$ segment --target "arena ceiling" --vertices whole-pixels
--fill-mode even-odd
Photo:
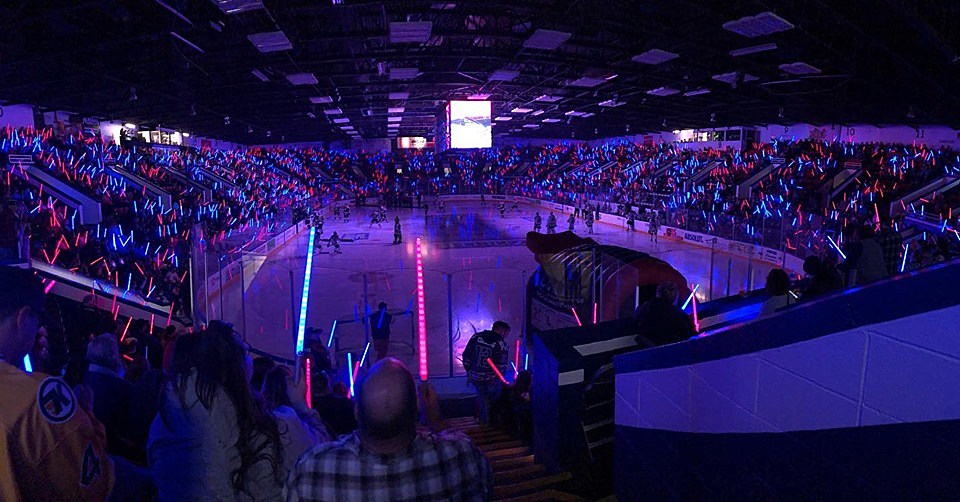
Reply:
[[[829,0],[743,1],[670,0],[486,1],[220,0],[6,0],[0,4],[0,100],[144,124],[155,125],[246,143],[431,135],[443,101],[488,94],[497,117],[494,134],[585,139],[651,131],[731,125],[793,122],[960,125],[960,3],[954,0],[843,2]]]

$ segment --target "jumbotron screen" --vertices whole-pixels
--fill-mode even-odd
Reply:
[[[458,149],[479,148],[488,148],[492,147],[491,106],[490,101],[449,101],[449,114],[450,148]]]

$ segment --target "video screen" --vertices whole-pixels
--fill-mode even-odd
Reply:
[[[491,103],[487,101],[450,101],[449,113],[450,148],[458,149],[481,148],[490,148],[492,144],[491,109]]]

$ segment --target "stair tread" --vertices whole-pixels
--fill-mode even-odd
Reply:
[[[547,486],[569,480],[573,477],[568,471],[556,474],[550,475],[516,483],[494,487],[494,497],[497,498],[507,496],[522,494],[534,490],[541,491]]]
[[[495,472],[502,469],[505,469],[528,465],[536,465],[533,454],[525,456],[495,460],[491,460],[491,469]]]
[[[491,460],[504,458],[514,456],[523,456],[530,453],[530,449],[525,446],[518,446],[520,447],[508,448],[489,452],[485,452],[486,457]]]
[[[545,467],[541,464],[533,464],[525,466],[516,467],[500,472],[494,474],[494,484],[497,485],[511,484],[523,480],[528,479],[535,475],[539,475],[545,472]]]
[[[494,499],[498,502],[531,502],[548,501],[571,502],[579,502],[587,500],[579,496],[554,489],[548,489],[537,493],[518,496],[516,497]]]
[[[519,447],[524,445],[518,440],[510,440],[506,441],[493,443],[477,445],[484,453],[493,452]]]

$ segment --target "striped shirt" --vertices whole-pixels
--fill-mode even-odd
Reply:
[[[288,495],[290,501],[482,501],[491,499],[493,480],[489,464],[480,450],[461,432],[443,431],[438,433],[419,433],[405,452],[387,455],[376,454],[363,447],[357,432],[343,436],[332,442],[319,445],[306,452],[300,459],[289,480]]]

